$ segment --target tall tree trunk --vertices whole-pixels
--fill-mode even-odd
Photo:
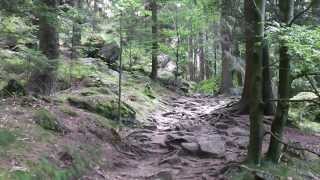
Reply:
[[[151,4],[152,14],[152,68],[150,77],[153,79],[156,79],[158,76],[158,16],[158,11],[157,4],[156,0],[152,0]]]
[[[190,36],[188,42],[189,47],[188,48],[188,62],[189,60],[188,64],[189,74],[189,79],[192,81],[196,80],[194,78],[194,70],[193,55],[193,40],[192,36]]]
[[[272,88],[272,82],[270,69],[269,64],[270,64],[268,44],[264,44],[263,55],[263,81],[262,80],[263,86],[262,92],[263,94],[263,98],[264,102],[266,103],[264,107],[265,109],[264,111],[265,115],[269,115],[274,114],[275,108],[273,103],[269,101],[265,101],[265,100],[269,99],[273,99]],[[252,76],[253,70],[253,68],[252,61],[249,60],[253,58],[251,53],[246,53],[246,62],[245,73],[244,86],[241,98],[237,106],[239,115],[240,114],[248,114],[250,111],[250,103],[251,91],[250,84]],[[254,48],[254,36],[252,33],[250,28],[246,28],[246,51],[254,51],[253,46]],[[252,20],[252,16],[251,18],[249,14],[245,16],[247,22],[253,21]]]
[[[199,34],[199,41],[198,39],[199,47],[199,53],[200,73],[199,80],[201,81],[205,79],[205,64],[204,49],[204,39],[203,34],[201,31]]]
[[[251,58],[246,60],[251,61],[252,65],[252,77],[250,83],[250,89],[251,95],[249,100],[250,104],[250,134],[248,151],[248,155],[247,159],[249,163],[254,164],[260,164],[261,159],[263,136],[264,131],[263,124],[263,112],[262,89],[262,64],[263,59],[262,55],[264,34],[264,26],[265,8],[266,0],[245,0],[245,15],[248,16],[246,19],[251,21],[247,21],[247,27],[250,32],[253,36],[253,40],[248,42],[248,46],[251,46],[246,53],[249,53]]]
[[[228,19],[231,13],[232,9],[230,6],[234,2],[231,0],[224,0],[222,4],[221,17],[221,37],[222,59],[222,72],[220,88],[220,93],[223,94],[231,94],[231,90],[233,87],[231,67],[231,61],[232,59],[230,58],[232,54],[231,50],[232,44],[232,33],[230,27],[230,25]]]
[[[78,17],[74,20],[73,24],[72,37],[72,51],[71,58],[73,59],[78,57],[79,56],[78,49],[81,44],[81,36],[82,38],[81,31],[82,31],[81,24],[82,23],[80,17]],[[72,5],[73,7],[81,9],[82,7],[82,0],[74,0]]]
[[[51,18],[48,18],[48,15],[40,15],[39,18],[39,40],[40,38],[39,46],[41,51],[46,55],[48,59],[54,59],[58,58],[59,54],[59,36],[58,34],[56,21],[52,22],[53,20],[51,19],[57,19],[55,10],[56,11],[57,4],[56,0],[41,0],[41,1],[46,7],[50,16],[54,15],[55,17]]]
[[[275,111],[275,103],[270,99],[274,99],[274,95],[273,93],[271,76],[270,63],[270,58],[268,41],[266,40],[265,39],[263,46],[263,89],[263,100],[265,104],[264,109],[264,114],[267,115],[274,115]]]
[[[206,47],[205,50],[205,75],[206,79],[211,79],[212,75],[212,61],[209,61],[209,59],[207,55],[209,51],[209,50],[208,46],[204,46]],[[206,31],[205,36],[206,44],[207,44],[209,40],[208,34]]]
[[[215,45],[214,43],[214,75],[216,78],[217,74],[217,57],[218,45]]]
[[[50,95],[53,91],[55,87],[55,81],[56,77],[55,72],[57,68],[57,59],[59,56],[59,36],[57,28],[56,14],[57,0],[41,0],[46,10],[45,14],[39,14],[39,47],[43,54],[47,57],[48,61],[47,65],[42,69],[37,70],[33,72],[28,83],[28,88],[29,90],[39,94]]]
[[[288,52],[288,48],[285,44],[285,42],[280,42],[280,55],[279,62],[280,60],[279,71],[279,85],[278,89],[279,97],[280,101],[278,103],[275,118],[272,124],[271,131],[277,138],[272,136],[271,139],[269,148],[267,156],[270,160],[274,162],[278,162],[280,157],[282,145],[276,138],[283,139],[283,130],[285,126],[288,116],[289,105],[288,101],[290,94],[290,57]],[[280,0],[279,4],[281,19],[283,23],[289,24],[293,17],[294,13],[294,0]]]

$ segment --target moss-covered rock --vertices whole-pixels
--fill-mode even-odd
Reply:
[[[42,127],[43,128],[47,130],[49,130],[60,133],[64,133],[67,132],[67,128],[59,122],[56,116],[49,111],[45,109],[40,109],[35,112],[34,117],[35,123]]]
[[[78,108],[86,110],[90,112],[95,113],[112,120],[117,120],[118,118],[118,102],[114,100],[106,99],[102,99],[98,98],[94,99],[84,98],[72,97],[70,97],[67,99],[70,104],[71,105]],[[122,102],[121,105],[121,115],[122,119],[124,122],[133,123],[136,117],[136,111],[126,103]]]
[[[25,89],[22,84],[17,81],[17,80],[12,79],[10,80],[9,80],[7,84],[0,92],[0,96],[4,97],[17,96],[25,96],[27,94]]]

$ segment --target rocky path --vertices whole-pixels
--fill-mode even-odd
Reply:
[[[229,104],[236,101],[234,98],[197,96],[189,97],[174,97],[167,101],[164,106],[152,114],[147,125],[142,128],[133,130],[125,133],[125,141],[128,146],[122,147],[119,154],[109,154],[110,164],[112,164],[105,174],[102,179],[121,180],[131,180],[135,179],[140,180],[200,180],[227,179],[223,175],[230,165],[243,161],[246,155],[246,150],[249,138],[249,127],[248,116],[242,116],[230,115],[226,109]],[[312,136],[304,139],[304,143],[308,143],[320,144],[320,138],[317,136]],[[299,139],[299,134],[293,130],[286,130],[289,137],[295,136]],[[268,128],[268,119],[266,117],[266,128]],[[266,142],[263,148],[266,149]]]

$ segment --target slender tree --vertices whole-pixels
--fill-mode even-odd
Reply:
[[[150,77],[153,79],[156,79],[158,75],[158,55],[159,51],[158,38],[158,12],[157,1],[155,0],[151,0],[152,21],[152,68]]]
[[[246,52],[249,59],[246,59],[251,62],[252,66],[252,75],[250,83],[250,90],[251,94],[250,99],[250,137],[248,151],[248,155],[247,159],[249,163],[256,164],[260,164],[261,158],[263,135],[263,112],[262,89],[262,79],[263,49],[264,30],[265,12],[265,8],[266,0],[246,0],[245,3],[246,28],[246,35],[251,37],[249,38],[247,37],[246,47],[248,48]]]
[[[280,44],[280,52],[279,62],[280,60],[279,69],[279,85],[278,92],[280,101],[278,103],[275,118],[272,124],[271,131],[276,137],[272,136],[271,139],[269,148],[267,156],[270,160],[274,162],[278,162],[280,156],[282,144],[276,139],[278,138],[282,139],[283,135],[283,130],[285,126],[288,116],[289,104],[287,100],[289,99],[290,93],[290,57],[288,51],[288,47],[286,46],[286,42],[282,41]],[[279,0],[279,6],[281,18],[281,21],[286,24],[289,25],[293,17],[294,13],[294,0]]]

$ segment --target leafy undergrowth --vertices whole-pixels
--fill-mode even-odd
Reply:
[[[197,84],[194,89],[195,89],[195,91],[199,93],[210,94],[216,94],[218,91],[218,80],[214,78],[211,79],[202,81]]]
[[[76,179],[91,170],[104,165],[110,165],[107,154],[112,154],[110,149],[119,139],[115,130],[119,125],[117,121],[117,112],[118,73],[110,69],[98,59],[80,59],[71,65],[65,61],[60,65],[58,77],[59,81],[72,84],[68,89],[60,91],[52,97],[34,97],[8,98],[0,101],[0,180],[15,179],[23,180],[46,179],[61,180]],[[147,119],[147,115],[161,105],[161,99],[171,93],[156,82],[152,82],[148,77],[139,72],[124,72],[123,79],[123,88],[121,112],[123,121],[129,122],[125,125],[139,125]],[[18,79],[23,83],[23,79]],[[5,84],[2,80],[0,84]]]

